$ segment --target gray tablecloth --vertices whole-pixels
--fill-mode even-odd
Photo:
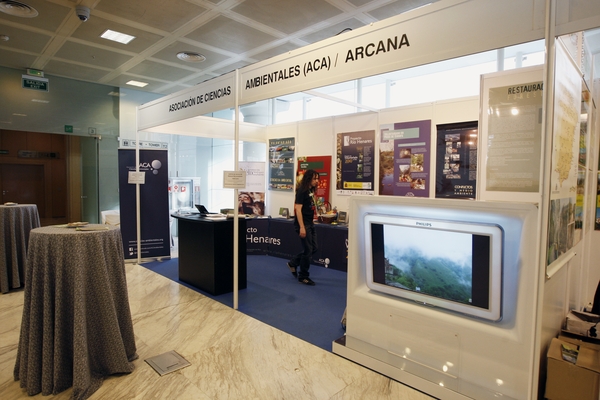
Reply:
[[[14,205],[10,206],[0,205],[0,232],[2,232],[2,239],[0,239],[0,291],[5,294],[11,289],[20,288],[24,282],[24,265],[26,258],[27,246],[31,229],[41,226],[37,206],[34,204],[25,204],[23,205]]]
[[[73,386],[72,399],[86,399],[100,387],[105,376],[117,373],[131,373],[134,367],[131,361],[137,358],[135,341],[129,305],[122,243],[120,229],[103,225],[91,225],[91,227],[104,227],[108,230],[84,231],[58,226],[38,228],[31,231],[28,253],[22,322],[14,376],[27,391],[28,396],[41,393],[45,395],[56,394]]]

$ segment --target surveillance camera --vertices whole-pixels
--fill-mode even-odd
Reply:
[[[78,17],[82,22],[86,22],[89,19],[90,15],[90,10],[88,7],[82,6],[77,6],[76,8],[76,12]]]

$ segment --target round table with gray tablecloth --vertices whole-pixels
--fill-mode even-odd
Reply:
[[[24,265],[26,258],[27,246],[31,230],[40,226],[40,220],[38,210],[36,204],[14,204],[12,205],[0,205],[0,231],[2,235],[0,242],[0,291],[3,293],[8,293],[10,289],[20,288],[24,282]]]
[[[40,393],[44,395],[56,394],[73,386],[73,399],[86,399],[100,387],[104,377],[112,374],[133,372],[134,367],[131,361],[137,358],[133,327],[129,305],[121,234],[119,228],[106,225],[88,225],[80,228],[69,228],[65,226],[53,226],[33,229],[30,234],[22,320],[18,351],[14,372],[14,377],[30,396]]]

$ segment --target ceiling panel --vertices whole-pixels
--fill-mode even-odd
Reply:
[[[56,57],[81,63],[90,64],[96,66],[114,69],[118,67],[132,58],[132,56],[130,56],[107,50],[75,42],[66,42],[59,50],[56,54]]]
[[[44,30],[54,32],[59,29],[60,26],[76,6],[65,6],[45,0],[26,0],[20,2],[35,9],[40,14],[34,18],[24,18],[11,15],[0,12],[0,20],[4,20],[40,30]]]
[[[237,13],[255,21],[289,35],[297,31],[303,30],[308,26],[321,22],[338,15],[343,12],[326,1],[318,0],[246,0],[236,6],[232,10]]]
[[[341,34],[349,30],[353,30],[364,26],[364,23],[354,18],[329,26],[311,33],[307,35],[302,37],[301,39],[309,43],[313,43],[322,40]]]
[[[427,4],[434,3],[441,0],[398,0],[378,8],[372,10],[368,12],[368,14],[379,20],[382,20],[390,17],[391,16],[397,15],[422,6]]]
[[[190,71],[152,61],[146,60],[140,63],[127,71],[133,74],[151,77],[159,80],[176,81],[184,78],[191,73]]]
[[[206,8],[197,5],[185,0],[103,0],[98,3],[95,9],[127,20],[132,20],[144,25],[165,31],[172,32],[190,21],[197,16],[205,12]]]
[[[152,55],[151,57],[165,61],[179,64],[183,66],[203,69],[208,68],[216,64],[224,61],[228,59],[227,56],[201,47],[177,41],[178,42],[173,43]],[[193,52],[201,54],[207,57],[205,61],[197,63],[192,63],[180,60],[176,57],[179,52]]]
[[[36,58],[36,56],[22,53],[5,49],[0,47],[0,59],[3,66],[11,68],[20,69],[25,73],[25,69],[32,65]]]
[[[45,73],[53,75],[92,82],[97,82],[109,72],[109,70],[107,70],[74,64],[57,60],[51,60],[44,69]]]
[[[277,39],[277,38],[269,34],[260,31],[250,26],[241,23],[224,16],[219,16],[198,28],[186,36],[188,38],[228,52],[234,55],[251,51],[254,48],[260,46]]]
[[[431,0],[87,0],[10,0],[23,3],[38,11],[39,15],[34,18],[25,18],[0,12],[0,35],[8,35],[10,41],[0,41],[0,66],[24,70],[28,67],[44,70],[47,78],[56,75],[73,79],[124,87],[130,79],[149,82],[145,88],[131,88],[162,94],[169,94],[255,62],[294,50],[300,47],[335,35],[347,29],[356,29],[369,23],[392,16],[409,8],[421,5]],[[99,38],[106,28],[135,36],[134,40],[126,45]],[[200,63],[189,63],[175,58],[178,51],[191,51],[203,54],[207,59]],[[75,11],[76,5],[84,3],[91,8],[88,22],[80,21]]]
[[[111,47],[129,52],[138,53],[146,50],[158,41],[165,37],[150,32],[97,17],[91,17],[88,21],[80,24],[71,37],[87,42],[94,43],[104,46]],[[128,44],[122,44],[99,37],[108,29],[136,37]]]
[[[290,51],[295,50],[302,46],[289,42],[284,43],[284,44],[277,46],[255,55],[252,57],[258,61],[265,60],[272,57],[286,53]]]
[[[29,31],[9,26],[2,25],[2,21],[0,21],[0,30],[1,34],[6,35],[11,39],[5,42],[0,42],[0,48],[16,49],[40,54],[51,38],[51,36],[47,34]]]

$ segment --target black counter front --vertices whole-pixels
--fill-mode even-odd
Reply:
[[[302,246],[293,225],[293,219],[275,218],[246,219],[246,248],[248,254],[262,254],[286,259],[290,259],[297,254],[302,251]],[[348,228],[344,225],[336,225],[317,223],[316,226],[318,251],[313,256],[312,263],[341,271],[347,271],[348,237]]]
[[[179,257],[179,279],[213,295],[228,293],[233,291],[233,219],[225,219],[213,220],[196,215],[184,216],[173,214],[172,216],[178,219]],[[239,219],[238,268],[238,289],[245,289],[247,284],[246,261],[246,219]]]

